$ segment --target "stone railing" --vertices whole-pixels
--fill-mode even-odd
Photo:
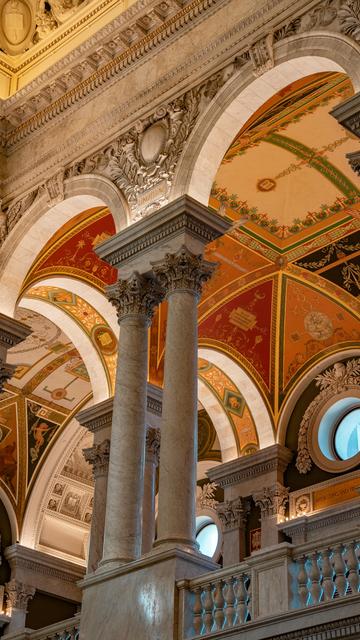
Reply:
[[[79,640],[80,613],[71,618],[37,630],[26,629],[20,632],[6,635],[3,637],[13,640]]]
[[[359,593],[360,579],[359,571],[360,543],[359,533],[357,539],[350,538],[341,542],[330,543],[314,547],[314,543],[297,547],[293,554],[294,562],[293,566],[295,578],[291,608],[300,608],[312,606],[338,598]]]
[[[226,637],[238,637],[237,632],[247,624],[247,636],[253,627],[263,623],[268,626],[268,622],[280,615],[284,625],[287,618],[293,620],[297,609],[300,618],[308,617],[316,606],[330,612],[333,602],[336,607],[347,601],[351,609],[360,604],[360,535],[358,529],[340,540],[334,538],[295,546],[288,543],[283,543],[255,553],[239,565],[220,570],[191,580],[182,580],[177,583],[180,599],[179,638],[188,639],[207,637],[216,638],[220,632],[227,631]]]

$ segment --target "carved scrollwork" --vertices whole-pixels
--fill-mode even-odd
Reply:
[[[109,458],[110,452],[110,439],[106,439],[101,443],[93,446],[89,448],[83,449],[83,454],[86,461],[92,465],[94,478],[96,478],[101,475],[107,475],[108,471]]]
[[[158,428],[147,426],[146,433],[146,460],[152,460],[156,466],[159,464],[160,450],[160,444],[161,440],[160,431]]]
[[[350,360],[345,364],[342,362],[338,362],[324,372],[316,377],[316,386],[320,388],[320,392],[307,407],[300,425],[298,437],[298,450],[296,464],[297,469],[300,473],[305,474],[310,471],[312,464],[308,443],[308,437],[310,424],[313,416],[317,414],[321,406],[330,399],[338,394],[360,385],[360,358]]]
[[[35,588],[31,586],[25,584],[15,579],[11,579],[8,583],[5,584],[5,590],[7,601],[7,610],[11,615],[11,610],[15,608],[25,611],[27,610],[29,600],[33,598],[35,593]]]

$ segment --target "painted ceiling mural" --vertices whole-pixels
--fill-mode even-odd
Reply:
[[[73,415],[93,395],[85,365],[78,352],[65,334],[47,318],[33,311],[19,307],[17,311],[16,317],[30,326],[33,332],[27,339],[8,352],[8,362],[17,365],[15,374],[6,387],[6,391],[0,395],[0,483],[12,502],[20,524],[29,494],[41,466],[43,460]]]
[[[230,232],[207,247],[206,258],[219,263],[215,275],[206,285],[199,306],[199,345],[220,350],[244,368],[254,381],[270,411],[275,428],[284,402],[303,373],[327,354],[360,346],[360,220],[359,181],[348,165],[345,155],[357,149],[358,143],[329,113],[340,101],[352,95],[352,85],[343,73],[321,73],[303,79],[283,89],[261,107],[238,133],[220,165],[212,190],[210,205],[234,221]],[[106,372],[110,394],[113,388],[116,361],[117,339],[91,299],[86,300],[58,285],[61,276],[79,279],[101,292],[116,279],[116,271],[96,256],[93,247],[115,233],[114,221],[108,208],[98,207],[81,213],[63,226],[42,249],[25,279],[19,301],[18,317],[33,325],[34,333],[9,356],[18,366],[15,375],[0,398],[0,480],[20,515],[43,459],[71,417],[90,396],[91,390],[86,367],[74,346],[58,327],[42,316],[21,307],[21,299],[37,299],[60,309],[76,323],[91,341]],[[240,455],[249,454],[259,446],[256,428],[246,402],[244,389],[239,389],[223,370],[205,360],[199,360],[199,376],[224,409],[232,426]],[[149,379],[153,384],[163,385],[167,306],[164,302],[156,311],[149,335]],[[219,445],[204,416],[202,454],[218,460]],[[81,518],[88,514],[85,498]],[[56,286],[50,286],[51,278],[57,276]],[[54,496],[59,511],[63,502]]]

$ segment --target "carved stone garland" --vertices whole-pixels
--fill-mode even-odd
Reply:
[[[312,462],[309,450],[308,442],[310,425],[313,418],[319,411],[320,407],[338,394],[353,388],[359,387],[360,381],[360,358],[356,358],[348,361],[346,364],[342,362],[338,362],[321,374],[316,377],[316,386],[320,387],[320,392],[308,406],[301,422],[298,437],[298,450],[296,464],[297,469],[300,473],[305,474],[309,472],[312,466]]]

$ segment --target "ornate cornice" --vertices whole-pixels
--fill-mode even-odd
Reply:
[[[75,415],[75,417],[81,425],[93,433],[95,433],[104,429],[111,429],[113,406],[113,397],[108,399],[81,411]]]
[[[353,171],[359,176],[360,176],[360,151],[350,153],[346,154],[346,157]]]
[[[248,456],[241,457],[237,459],[217,466],[207,471],[208,476],[212,482],[216,482],[220,487],[224,488],[261,475],[265,475],[277,471],[284,472],[293,456],[291,451],[282,445],[276,444],[261,450]]]
[[[0,314],[0,346],[4,347],[8,349],[15,346],[22,341],[26,339],[32,332],[31,328],[27,325],[13,318],[11,318],[1,313]]]

